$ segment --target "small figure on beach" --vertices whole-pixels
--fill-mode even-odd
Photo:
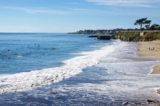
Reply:
[[[150,46],[149,49],[150,51]]]

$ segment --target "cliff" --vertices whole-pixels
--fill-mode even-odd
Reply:
[[[119,32],[115,33],[115,37],[116,39],[120,39],[124,41],[130,41],[134,42],[141,41],[149,41],[156,40],[160,39],[160,31],[150,31],[146,32],[148,31],[144,32],[143,33],[142,37],[139,31],[127,32],[128,31],[124,32]]]

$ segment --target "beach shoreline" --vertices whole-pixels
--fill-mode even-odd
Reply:
[[[160,40],[156,40],[156,41],[143,42],[139,42],[137,43],[138,45],[137,50],[137,54],[145,58],[150,58],[160,60],[160,54],[159,56],[160,52]],[[154,66],[153,65],[152,70],[149,74],[154,75],[160,75],[160,64]],[[157,93],[160,94],[160,89],[157,89]]]
[[[138,44],[137,50],[137,54],[145,58],[155,59],[160,60],[160,54],[159,56],[160,52],[160,40],[154,40],[156,41],[141,42],[136,43]],[[160,64],[156,65],[153,67],[153,71],[149,74],[160,74]]]

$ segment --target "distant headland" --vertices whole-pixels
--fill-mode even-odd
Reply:
[[[134,28],[136,29],[131,28],[125,29],[121,28],[111,29],[106,29],[90,30],[92,29],[84,30],[80,30],[76,32],[70,32],[67,34],[90,34],[91,37],[104,38],[111,39],[107,36],[110,36],[111,38],[120,39],[124,41],[131,41],[135,42],[140,41],[150,41],[160,39],[160,25],[158,24],[152,24],[151,26],[151,22],[153,21],[146,19],[148,18],[140,18],[135,21],[134,25],[138,25],[141,27],[139,28]],[[143,26],[144,24],[144,28]]]
[[[133,29],[129,28],[129,29],[118,28],[116,29],[100,29],[94,30],[88,29],[84,30],[80,30],[76,32],[70,32],[67,34],[112,34],[116,32],[127,31],[136,31],[140,30],[136,28],[137,29]]]

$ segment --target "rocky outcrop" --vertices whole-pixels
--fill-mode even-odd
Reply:
[[[102,40],[110,40],[111,38],[111,36],[98,36],[97,39]]]
[[[88,36],[89,37],[93,38],[91,37],[99,39],[100,40],[105,40],[116,39],[115,36],[110,34],[106,35],[105,34],[103,35],[98,35],[96,34]]]
[[[146,103],[139,103],[135,102],[137,103],[131,102],[127,102],[123,103],[123,105],[121,106],[160,106],[160,101],[156,100],[148,100],[150,99],[146,100]]]
[[[98,35],[91,35],[87,37],[96,37],[97,39]]]

